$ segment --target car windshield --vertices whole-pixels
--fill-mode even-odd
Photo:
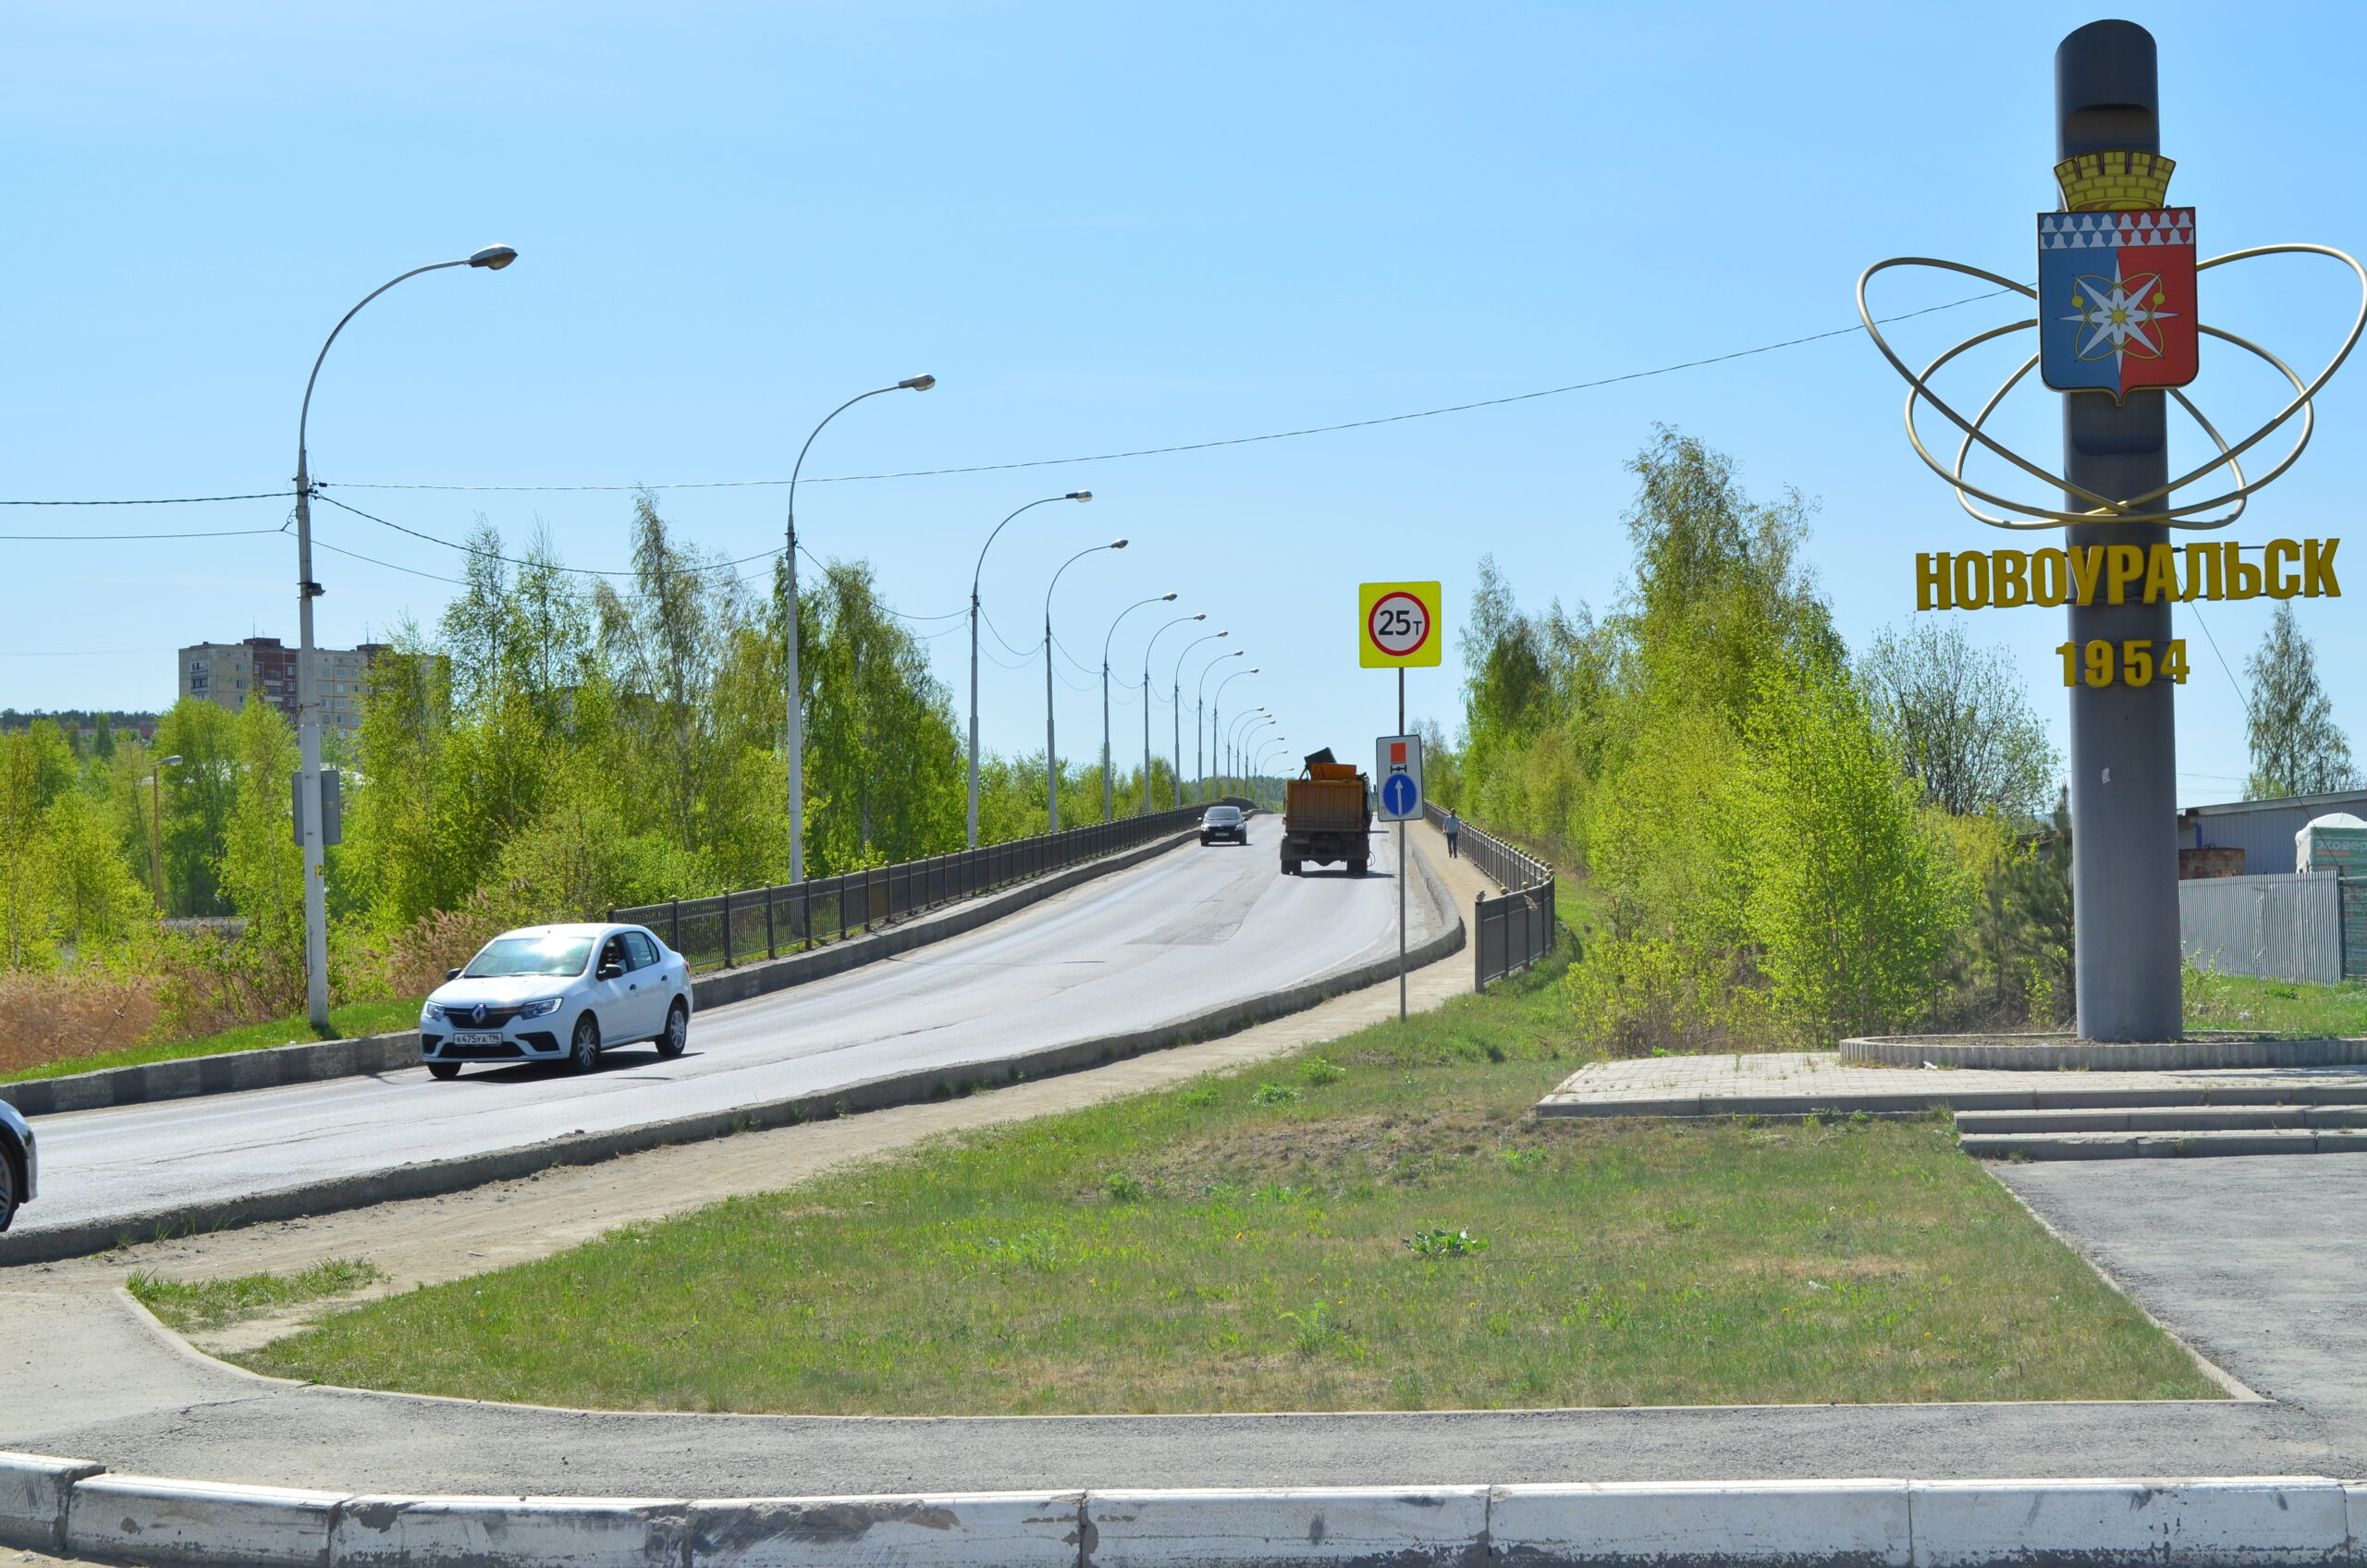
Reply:
[[[494,978],[533,975],[566,976],[582,973],[593,945],[589,937],[555,936],[503,937],[488,944],[463,972],[466,978]]]
[[[1215,823],[1228,823],[1236,822],[1241,819],[1241,814],[1238,808],[1228,806],[1211,807],[1206,815],[1206,820]]]

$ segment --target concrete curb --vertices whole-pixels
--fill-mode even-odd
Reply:
[[[0,1096],[27,1117],[266,1088],[389,1072],[420,1066],[419,1033],[411,1031],[191,1058],[0,1084]],[[699,1011],[728,1005],[830,976],[965,933],[1086,881],[1123,870],[1173,849],[1196,835],[1189,828],[1118,853],[1071,867],[813,950],[710,972],[693,979],[693,1001]]]
[[[1707,1568],[1712,1564],[1762,1564],[1769,1568],[1998,1568],[2055,1563],[2088,1568],[2340,1568],[2367,1563],[2367,1485],[2317,1477],[1927,1481],[1896,1479],[1099,1491],[701,1500],[369,1496],[113,1475],[77,1461],[0,1452],[0,1545],[138,1561],[151,1568],[1484,1568],[1508,1562],[1527,1568]]]
[[[1151,1028],[1046,1047],[1001,1060],[885,1075],[816,1093],[469,1156],[313,1182],[217,1203],[190,1205],[108,1219],[0,1233],[0,1268],[83,1256],[148,1240],[247,1226],[465,1190],[561,1166],[593,1164],[625,1154],[964,1094],[1028,1079],[1080,1071],[1152,1051],[1223,1035],[1313,1007],[1332,996],[1394,976],[1398,960],[1392,955],[1293,986],[1227,1004]],[[1409,973],[1460,950],[1467,938],[1465,925],[1435,873],[1417,858],[1443,932],[1406,954]]]

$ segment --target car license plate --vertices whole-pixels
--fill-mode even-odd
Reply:
[[[453,1044],[463,1045],[496,1045],[503,1043],[504,1037],[499,1032],[460,1032],[451,1036]]]

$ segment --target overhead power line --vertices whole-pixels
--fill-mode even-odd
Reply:
[[[171,533],[95,534],[0,533],[0,542],[107,542],[240,537],[279,533],[287,532],[283,524],[281,528]]]
[[[1340,423],[1246,435],[1079,456],[920,470],[801,478],[803,484],[845,483],[1012,471],[1191,452],[1343,432],[1519,403],[1728,362],[1865,331],[1862,323],[1650,369],[1490,398]],[[333,487],[482,493],[623,492],[711,488],[773,487],[791,484],[786,478],[751,480],[553,484],[461,484],[419,482],[336,482]],[[0,501],[0,505],[66,505],[87,506],[161,505],[276,497],[285,490],[244,496],[195,496],[137,500],[43,500]],[[1944,303],[1876,319],[1883,325],[1954,309],[2012,291],[1998,288]],[[330,484],[316,481],[316,491]]]
[[[372,514],[324,494],[316,498],[399,533],[459,552],[519,567],[533,567],[574,574],[613,578],[632,578],[639,574],[632,570],[592,569],[570,566],[548,560],[539,561],[513,557],[475,545],[452,542]],[[775,552],[766,551],[737,558],[686,568],[694,573],[730,570],[750,562],[770,557]]]
[[[132,499],[24,499],[0,500],[0,506],[47,507],[143,506],[193,504],[254,499],[285,499],[292,493],[285,488],[271,492],[233,495]]]

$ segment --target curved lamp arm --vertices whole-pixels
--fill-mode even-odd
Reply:
[[[1210,658],[1204,666],[1200,666],[1200,696],[1208,696],[1208,673],[1220,663],[1224,663],[1224,658]],[[1246,670],[1233,670],[1233,675],[1228,675],[1223,680],[1233,680],[1234,675],[1257,675],[1257,666],[1253,663]],[[1224,696],[1224,682],[1217,682],[1217,696]],[[1233,649],[1233,654],[1247,654],[1251,649]]]
[[[815,440],[825,427],[841,413],[862,400],[891,391],[907,389],[920,391],[931,389],[936,384],[935,375],[926,374],[901,380],[895,384],[859,394],[836,408],[813,428],[801,449],[793,468],[789,488],[787,513],[787,525],[790,547],[794,548],[794,508],[803,463]]]
[[[1205,621],[1207,618],[1206,611],[1181,617],[1161,626],[1146,643],[1143,679],[1147,689],[1148,685],[1150,659],[1158,639],[1167,631],[1178,626]],[[1220,636],[1226,633],[1219,632],[1210,635]],[[1206,637],[1195,641],[1206,641]]]
[[[1179,653],[1177,660],[1177,684],[1180,684],[1180,667],[1192,650],[1202,643],[1230,637],[1229,630],[1221,630],[1189,643]],[[1210,661],[1210,667],[1221,662],[1223,658],[1242,655],[1246,649],[1236,648],[1219,652]],[[1196,698],[1205,693],[1205,668],[1200,683],[1196,690]]]
[[[517,258],[516,250],[504,244],[484,248],[467,257],[411,269],[372,291],[342,316],[323,344],[308,378],[300,416],[299,458],[299,484],[303,484],[308,481],[306,454],[310,404],[325,355],[344,328],[362,308],[401,282],[428,272],[460,266],[499,271]]]
[[[1121,550],[1128,546],[1129,540],[1121,538],[1108,544],[1088,547],[1069,557],[1055,572],[1048,587],[1045,604],[1045,616],[1049,631],[1052,595],[1061,578],[1071,566],[1091,555],[1105,551]]]
[[[1080,491],[1040,498],[1024,505],[1004,518],[988,535],[979,553],[974,570],[972,596],[974,604],[977,601],[984,559],[994,540],[1008,523],[1025,511],[1035,507],[1060,500],[1088,502],[1094,498],[1091,491]]]
[[[1102,665],[1105,675],[1109,669],[1110,646],[1115,631],[1125,618],[1135,609],[1153,604],[1173,602],[1178,596],[1177,593],[1171,592],[1164,594],[1152,596],[1129,606],[1114,618],[1105,637],[1105,645]]]

